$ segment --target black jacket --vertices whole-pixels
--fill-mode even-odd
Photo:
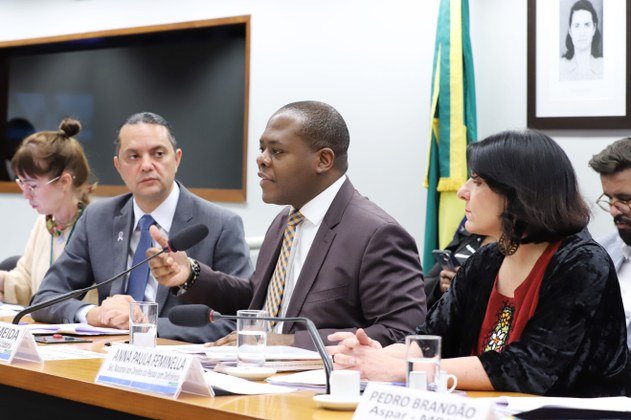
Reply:
[[[587,397],[629,395],[631,386],[629,373],[625,318],[616,271],[606,251],[592,239],[586,230],[565,239],[549,263],[542,281],[536,312],[526,325],[519,340],[506,346],[502,352],[488,351],[478,356],[495,390],[558,396]],[[489,297],[503,257],[495,243],[482,248],[466,261],[455,277],[450,289],[431,309],[424,324],[417,328],[418,334],[434,334],[442,336],[442,358],[449,358],[475,355],[478,336],[484,318]]]

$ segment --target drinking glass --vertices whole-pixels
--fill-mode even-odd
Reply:
[[[262,310],[238,310],[236,316],[248,318],[246,319],[237,319],[237,367],[262,367],[265,363],[265,356],[268,326],[268,322],[258,318],[268,316],[266,311]]]
[[[413,387],[418,389],[422,389],[423,385],[419,379],[424,376],[426,381],[426,389],[430,391],[437,391],[440,371],[441,349],[441,337],[433,335],[412,335],[406,337],[407,383],[409,387]],[[421,372],[425,372],[425,376],[414,372]],[[412,380],[409,379],[412,373]]]

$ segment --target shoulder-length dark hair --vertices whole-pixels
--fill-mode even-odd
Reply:
[[[571,26],[574,13],[579,10],[585,10],[590,12],[595,29],[591,47],[591,55],[595,58],[602,57],[601,44],[601,39],[602,37],[598,27],[598,22],[599,22],[597,14],[592,4],[589,0],[579,0],[574,4],[570,10],[568,31],[565,42],[566,46],[566,52],[562,57],[569,60],[573,58],[575,52],[573,43],[569,33]]]
[[[467,161],[471,174],[476,175],[483,179],[493,191],[506,199],[506,207],[501,216],[502,222],[502,233],[516,243],[535,243],[555,241],[580,231],[588,224],[590,217],[589,208],[579,192],[575,173],[569,159],[560,146],[545,134],[532,130],[523,131],[506,131],[490,136],[482,141],[470,144],[467,149]]]

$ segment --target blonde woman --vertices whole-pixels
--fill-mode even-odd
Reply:
[[[24,253],[12,271],[0,271],[0,297],[4,302],[28,305],[32,295],[37,291],[46,272],[62,252],[67,242],[71,240],[75,224],[89,202],[89,194],[93,187],[89,182],[90,169],[83,148],[74,137],[81,131],[81,124],[76,120],[69,118],[62,120],[59,131],[44,131],[35,133],[25,138],[12,159],[12,169],[17,176],[15,181],[21,188],[23,197],[28,200],[31,207],[40,214],[32,230]]]

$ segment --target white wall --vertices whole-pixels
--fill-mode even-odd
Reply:
[[[430,83],[438,4],[439,0],[321,0],[315,1],[275,0],[0,0],[0,41],[248,14],[252,15],[247,203],[226,205],[242,216],[248,236],[261,236],[279,208],[261,203],[255,162],[259,137],[270,115],[283,104],[294,100],[315,99],[330,103],[338,109],[347,121],[351,133],[350,166],[349,174],[356,187],[400,221],[411,232],[422,249],[425,194],[422,184],[425,169],[428,132]],[[520,128],[526,125],[526,2],[522,0],[470,0],[472,38],[476,74],[479,132],[480,137],[508,128]],[[585,166],[590,156],[624,133],[618,132],[601,138],[595,133],[554,136],[568,152],[578,171],[583,190],[591,200],[601,193],[598,178]],[[0,217],[11,222],[5,225],[6,239],[0,242],[0,258],[21,252],[35,215],[17,195],[0,195]],[[612,223],[604,213],[593,222],[594,233],[606,232]]]
[[[475,62],[479,133],[480,138],[501,130],[526,127],[527,120],[527,2],[520,0],[470,0],[472,41]],[[587,164],[591,157],[619,138],[631,135],[631,130],[578,130],[576,131],[552,131],[546,132],[555,139],[569,156],[577,173],[582,192],[591,205],[593,216],[589,228],[593,235],[597,237],[614,229],[611,217],[593,203],[602,192],[599,175],[589,168]]]

